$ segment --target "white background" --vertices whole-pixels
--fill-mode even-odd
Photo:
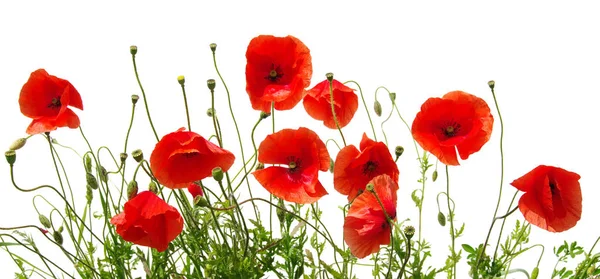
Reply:
[[[557,4],[553,1],[506,1],[502,4],[485,1],[433,2],[414,4],[396,4],[384,1],[358,5],[347,2],[303,2],[262,1],[246,2],[210,1],[202,5],[176,1],[163,4],[140,1],[105,1],[101,4],[81,4],[76,1],[55,3],[6,1],[0,4],[0,92],[2,96],[0,147],[7,149],[12,141],[23,136],[30,121],[19,112],[18,93],[32,71],[43,67],[51,74],[69,80],[82,94],[85,111],[78,111],[84,131],[95,148],[106,144],[117,155],[121,150],[130,115],[130,94],[140,94],[133,72],[129,50],[131,44],[139,46],[138,65],[158,133],[162,135],[186,125],[181,93],[175,77],[185,75],[193,129],[208,138],[213,125],[205,115],[210,99],[205,80],[216,77],[208,44],[218,43],[217,59],[233,97],[233,104],[244,138],[245,150],[250,150],[249,132],[258,114],[252,110],[245,89],[245,53],[248,42],[258,34],[295,35],[311,49],[314,72],[311,87],[324,79],[325,73],[332,72],[339,81],[356,80],[362,85],[369,110],[372,106],[374,89],[382,85],[397,93],[400,110],[410,124],[425,99],[454,90],[461,90],[480,96],[493,108],[493,101],[486,82],[493,78],[505,123],[505,190],[501,210],[505,211],[514,190],[508,183],[541,164],[555,165],[580,174],[583,197],[583,213],[580,223],[568,232],[557,234],[533,228],[529,243],[542,243],[547,247],[539,278],[548,278],[556,260],[551,249],[565,240],[577,240],[588,249],[600,233],[597,224],[600,204],[595,200],[598,196],[597,159],[600,155],[597,143],[598,119],[597,104],[600,57],[597,8],[584,2]],[[483,242],[496,202],[499,183],[499,124],[497,113],[493,110],[496,121],[491,141],[460,166],[451,168],[451,194],[457,203],[456,216],[458,224],[466,222],[466,234],[456,242],[474,245]],[[415,226],[417,214],[409,194],[418,187],[418,167],[409,133],[395,115],[385,126],[391,146],[402,145],[407,149],[400,162],[399,220],[410,218]],[[48,150],[42,137],[36,136],[19,152],[15,170],[18,184],[25,188],[57,182]],[[37,224],[37,217],[31,205],[32,194],[18,192],[10,183],[8,164],[0,167],[0,227]],[[445,189],[443,170],[440,164],[440,179],[426,189],[423,234],[433,245],[431,265],[442,267],[449,243],[447,228],[440,228],[436,220],[435,194]],[[322,128],[322,124],[308,117],[300,103],[294,110],[275,113],[277,129],[305,126],[318,131],[323,140],[334,138],[340,142],[338,131]],[[341,215],[337,207],[345,200],[333,189],[331,175],[323,174],[321,180],[330,194],[321,200],[330,230],[341,240]],[[129,149],[142,148],[148,158],[155,142],[142,106],[138,106]],[[361,102],[355,120],[343,130],[349,144],[358,144],[363,131],[372,134]],[[84,200],[84,171],[73,153],[62,149],[63,158],[72,168],[71,182],[79,199]],[[226,148],[240,154],[226,104],[221,98],[216,106],[225,129]],[[83,142],[77,130],[62,129],[52,134],[61,142],[84,151]],[[512,267],[532,269],[539,254],[535,249],[514,261]],[[0,278],[9,278],[17,270],[6,253],[0,253]],[[265,122],[256,134],[259,141],[271,130]],[[464,260],[459,267],[459,278],[466,278],[467,267]],[[380,94],[385,115],[391,107],[385,95]],[[226,94],[221,83],[217,82],[217,96]],[[518,211],[510,219],[509,230],[520,215]],[[38,233],[31,231],[40,244],[44,242]],[[266,196],[258,184],[254,193]],[[337,148],[330,144],[331,155],[337,154]],[[384,118],[375,118],[377,127]],[[233,169],[239,169],[240,156]],[[369,278],[367,271],[359,278]]]

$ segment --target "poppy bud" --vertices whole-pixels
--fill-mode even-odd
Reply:
[[[590,276],[594,275],[595,271],[596,271],[596,269],[594,265],[590,266],[587,270],[587,275]],[[534,270],[535,272],[535,269]]]
[[[214,79],[208,79],[207,81],[207,85],[209,89],[209,90],[213,91],[215,89],[216,85],[216,83]]]
[[[374,189],[374,185],[372,183],[368,183],[370,184],[367,184],[365,189],[370,192],[375,193]]]
[[[219,167],[215,167],[212,171],[212,177],[217,181],[222,181],[223,177],[223,172],[221,168]]]
[[[375,100],[374,106],[374,110],[376,114],[376,115],[380,117],[382,114],[382,109],[381,105],[379,101]]]
[[[389,94],[390,100],[393,102],[395,102],[396,98],[396,93],[393,92]]]
[[[143,159],[143,153],[141,149],[137,149],[132,152],[132,156],[136,162],[140,163]]]
[[[195,206],[198,207],[207,207],[208,205],[208,203],[206,199],[202,196],[198,195],[199,196],[194,197],[193,201]]]
[[[64,228],[62,224],[58,229],[57,231],[60,233],[62,233],[64,230]]]
[[[412,226],[408,226],[404,228],[404,233],[408,240],[409,240],[414,236],[415,232],[415,228]]]
[[[261,170],[265,168],[263,167],[265,167],[263,163],[258,163],[255,169],[256,170]]]
[[[328,73],[327,72],[326,77],[329,82],[332,82],[333,81],[333,77],[334,77],[333,73]]]
[[[131,96],[131,100],[134,105],[136,104],[139,99],[139,96],[134,94],[134,95]]]
[[[93,192],[92,188],[88,185],[86,187],[86,200],[87,204],[91,204],[91,203],[93,199]]]
[[[405,149],[401,146],[396,146],[395,151],[396,159],[397,159],[403,154],[404,150]]]
[[[58,141],[54,138],[52,138],[51,141],[52,144],[58,144]]]
[[[20,138],[16,140],[10,145],[9,150],[17,150],[21,148],[26,144],[27,138]]]
[[[132,55],[136,55],[137,53],[137,46],[133,45],[131,46],[130,47],[130,52]]]
[[[438,172],[439,171],[435,170],[434,171],[432,174],[432,179],[434,183],[437,179],[438,177]]]
[[[260,114],[260,118],[261,120],[264,119],[268,118],[271,114],[272,113],[266,112],[261,111]]]
[[[39,220],[42,225],[46,228],[51,228],[51,223],[49,219],[44,215],[40,214],[39,216]]]
[[[96,179],[93,174],[92,174],[88,172],[86,174],[86,181],[88,186],[95,190],[98,189],[98,184]]]
[[[158,188],[157,184],[153,181],[152,180],[149,184],[148,189],[155,194],[158,194]]]
[[[539,272],[539,268],[537,267],[535,267],[532,272],[531,275],[530,279],[531,278],[532,279],[537,279]]]
[[[122,163],[124,163],[128,157],[128,154],[126,153],[120,153],[120,159]]]
[[[216,43],[211,43],[210,46],[211,51],[214,52],[216,51],[217,45]]]
[[[330,157],[330,165],[329,170],[332,174],[334,171],[334,163],[335,163],[333,159]]]
[[[135,180],[131,180],[133,181],[130,181],[127,188],[127,192],[128,200],[130,200],[134,198],[137,195],[138,191],[138,184]]]
[[[491,88],[489,89],[494,89],[495,85],[495,81],[494,80],[490,80],[489,82],[488,80],[488,86]]]
[[[278,218],[279,222],[283,224],[283,223],[285,219],[286,212],[281,208],[284,208],[285,206],[283,200],[279,199],[278,206],[276,210],[276,214]]]
[[[11,166],[15,163],[16,159],[16,152],[13,150],[8,150],[10,151],[6,151],[5,154],[6,159],[10,166]]]
[[[439,213],[438,211],[438,217],[437,215],[438,222],[441,226],[445,226],[446,224],[446,218],[444,214],[440,211]]]
[[[181,75],[177,77],[177,80],[180,85],[184,85],[185,83],[185,77],[182,75]]]
[[[207,116],[212,117],[214,116],[215,112],[216,111],[212,108],[208,108],[206,112]]]
[[[54,231],[53,234],[53,238],[55,242],[62,246],[63,242],[63,238],[61,233],[57,231]]]
[[[100,180],[107,184],[108,181],[108,173],[105,167],[101,166],[99,168],[99,174]]]
[[[86,171],[86,172],[91,173],[92,169],[92,160],[90,155],[88,154],[90,153],[86,153],[84,156],[84,167]]]

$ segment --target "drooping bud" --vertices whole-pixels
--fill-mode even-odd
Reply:
[[[149,184],[148,189],[155,194],[158,194],[158,188],[157,184],[153,181],[152,180]]]
[[[204,197],[199,195],[199,196],[194,197],[193,201],[195,206],[198,207],[206,207],[208,206],[208,202],[207,201]]]
[[[382,114],[382,108],[381,103],[377,100],[375,100],[374,105],[374,110],[376,115],[380,117]]]
[[[184,85],[185,83],[185,77],[182,75],[181,75],[177,77],[177,80],[180,85]]]
[[[265,168],[264,163],[261,163],[259,162],[256,167],[255,170],[261,170]]]
[[[537,278],[539,274],[539,269],[537,266],[532,270],[531,277],[529,278],[533,279],[537,279]]]
[[[260,114],[260,119],[262,120],[268,118],[271,114],[272,113],[266,112],[261,111]]]
[[[102,182],[107,183],[108,183],[108,173],[105,167],[101,166],[99,168],[99,177]]]
[[[414,236],[415,232],[415,228],[412,226],[408,226],[404,228],[404,233],[408,240],[409,240]]]
[[[217,45],[216,43],[211,43],[210,46],[211,51],[214,52],[216,51]]]
[[[221,168],[219,167],[215,167],[212,171],[212,176],[215,180],[219,182],[222,181],[223,177],[223,172]]]
[[[215,115],[215,110],[212,108],[208,108],[206,112],[207,116],[212,117]]]
[[[144,158],[143,153],[141,149],[137,149],[132,152],[132,156],[136,162],[140,163]]]
[[[41,214],[39,214],[39,222],[46,228],[51,228],[51,226],[52,226],[50,221],[45,215]]]
[[[330,157],[330,164],[329,169],[330,173],[333,173],[334,171],[334,166],[335,162],[334,162],[333,158]]]
[[[333,73],[328,73],[327,72],[326,77],[329,82],[332,82],[333,81],[333,77],[334,77]]]
[[[64,231],[64,227],[62,224],[58,229],[57,231],[60,233],[62,233]]]
[[[124,163],[128,157],[128,154],[126,153],[120,153],[120,157],[121,163]]]
[[[490,80],[489,82],[488,80],[488,86],[491,88],[489,89],[494,89],[495,85],[495,81],[494,80]]]
[[[54,241],[60,245],[64,244],[63,243],[63,238],[61,233],[57,231],[54,231],[53,233],[53,237]]]
[[[213,91],[215,89],[216,85],[216,83],[214,79],[208,79],[207,81],[207,85],[209,89],[209,90]]]
[[[393,103],[395,102],[396,98],[396,93],[393,92],[389,94],[390,99],[392,102]]]
[[[396,146],[395,151],[396,159],[400,157],[402,155],[404,151],[404,147],[400,146]]]
[[[16,161],[16,152],[13,150],[8,150],[10,151],[6,151],[5,154],[6,159],[10,166],[14,166],[13,165]]]
[[[434,171],[432,174],[432,181],[435,182],[437,180],[438,176],[438,172],[439,171],[435,170]]]
[[[98,189],[98,183],[96,179],[92,173],[86,172],[86,181],[88,186],[95,190]]]
[[[27,138],[20,138],[16,140],[9,146],[9,150],[17,150],[21,148],[26,144],[27,140]]]
[[[446,218],[444,214],[440,211],[437,216],[438,222],[441,226],[445,226],[446,224]]]
[[[127,188],[127,194],[128,200],[130,200],[134,198],[137,195],[138,191],[138,185],[137,181],[133,180],[129,182]]]
[[[92,171],[92,159],[89,153],[86,153],[84,156],[84,167],[86,171],[86,172],[91,173]]]
[[[134,105],[138,102],[139,98],[139,96],[134,94],[135,95],[131,95],[131,100]]]
[[[130,47],[130,52],[132,55],[136,55],[137,53],[137,46],[133,45],[131,46]]]

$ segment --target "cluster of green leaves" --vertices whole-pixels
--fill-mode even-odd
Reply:
[[[598,269],[600,261],[600,253],[591,254],[592,251],[586,253],[583,248],[577,244],[577,241],[570,243],[565,242],[558,247],[554,247],[553,251],[556,257],[558,258],[552,274],[552,278],[558,278],[562,279],[566,278],[585,279],[594,279],[600,277],[600,269]],[[567,263],[569,259],[574,259],[581,256],[585,257],[574,269],[570,269],[564,266],[558,270],[559,263]]]

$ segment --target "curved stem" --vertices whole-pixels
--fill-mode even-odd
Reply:
[[[158,140],[159,142],[159,138],[155,128],[153,124],[149,110],[147,99],[142,85],[140,80],[137,68],[136,59],[134,58],[136,58],[135,54],[132,54],[132,59],[134,70],[134,71],[136,78],[138,84],[142,93],[144,103],[148,118],[149,122],[155,136],[157,142]]]
[[[351,83],[353,83],[358,87],[361,98],[371,126],[375,142],[376,140],[377,142],[377,136],[369,111],[364,98],[363,92],[359,84],[356,82],[352,80],[344,82],[344,84]]]

